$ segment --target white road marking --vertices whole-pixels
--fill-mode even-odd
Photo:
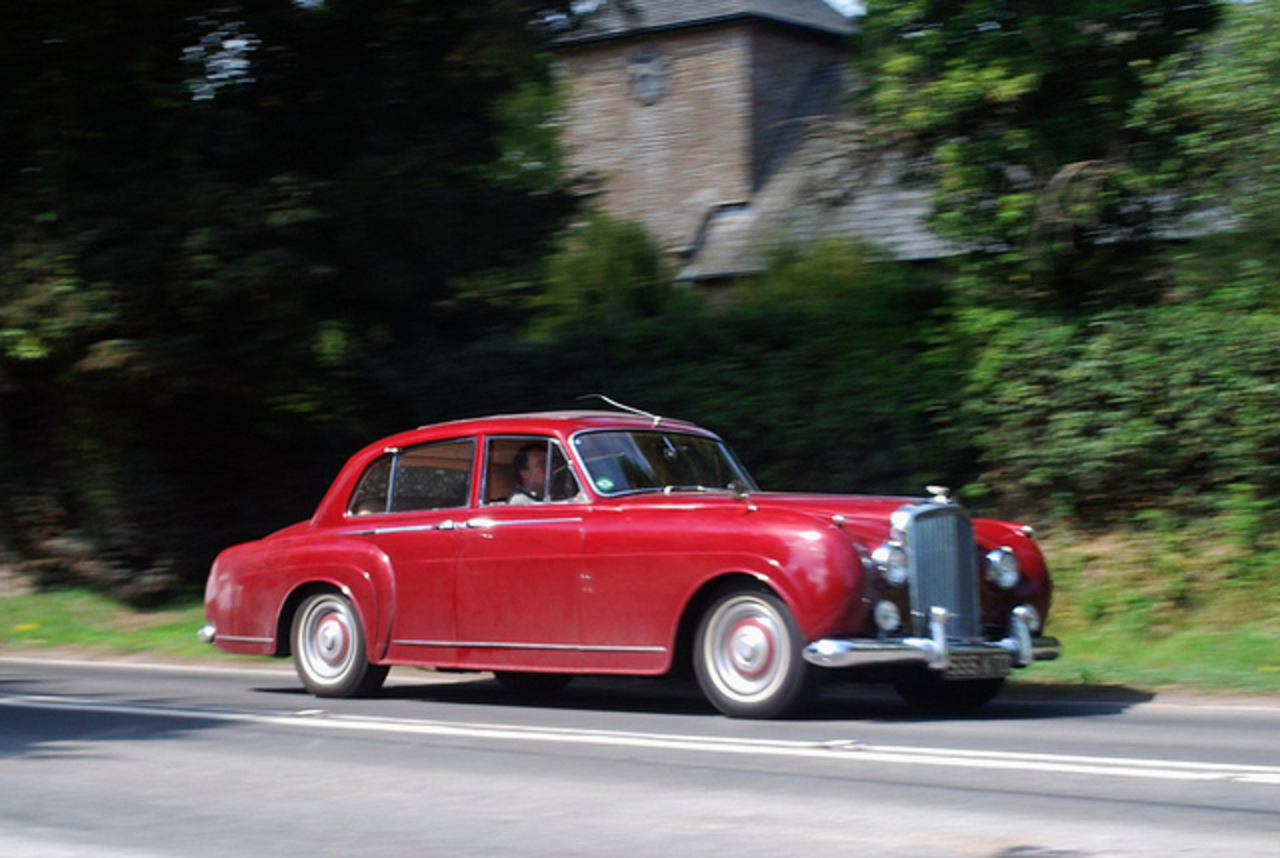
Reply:
[[[70,659],[47,657],[0,656],[0,665],[11,663],[24,666],[50,666],[170,673],[213,674],[259,676],[297,676],[292,660],[287,659],[266,659],[238,662],[225,662],[206,664],[184,662],[124,661],[116,660]],[[491,678],[493,674],[481,671],[458,673],[437,672],[429,668],[400,667],[394,669],[386,682],[387,686],[415,684],[451,685]]]
[[[230,723],[339,731],[502,741],[531,742],[732,755],[770,756],[831,761],[843,764],[876,763],[933,767],[1017,771],[1183,781],[1226,781],[1252,785],[1280,786],[1280,767],[1150,759],[989,751],[866,744],[844,739],[824,742],[711,737],[671,734],[606,731],[497,724],[470,724],[339,715],[318,709],[272,714],[103,702],[78,698],[35,695],[0,695],[0,706],[206,720]]]

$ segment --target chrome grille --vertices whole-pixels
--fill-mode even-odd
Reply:
[[[904,533],[909,562],[913,634],[928,635],[930,609],[935,606],[945,607],[950,615],[947,628],[949,638],[976,639],[980,637],[980,616],[975,545],[971,522],[961,508],[948,505],[923,505],[917,508],[909,508],[910,518]]]

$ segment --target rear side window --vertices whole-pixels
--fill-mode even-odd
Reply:
[[[466,506],[469,502],[475,446],[473,437],[421,445],[401,450],[391,450],[369,466],[352,498],[348,512],[358,515],[378,513],[428,510]]]

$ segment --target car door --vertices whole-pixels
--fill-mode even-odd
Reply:
[[[460,529],[468,518],[477,439],[468,436],[389,451],[369,468],[352,498],[351,509],[368,529],[363,533],[387,556],[393,575],[391,638],[388,654],[391,660],[446,665],[456,660],[455,578]]]
[[[581,666],[578,625],[582,531],[584,500],[558,442],[546,436],[497,436],[487,438],[481,506],[459,532],[456,601],[457,631],[461,658],[466,664],[492,668],[572,668]],[[515,460],[521,449],[539,451],[545,458],[548,483],[535,492],[539,496],[514,502]]]

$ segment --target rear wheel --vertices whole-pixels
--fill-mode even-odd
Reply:
[[[894,685],[899,695],[913,707],[929,713],[953,715],[965,714],[983,706],[997,695],[1005,682],[1004,678],[995,678],[964,680],[947,680],[925,669],[895,680]]]
[[[306,598],[294,616],[291,631],[292,652],[297,672],[307,691],[322,697],[351,697],[367,695],[380,688],[388,672],[389,667],[370,664],[366,656],[365,634],[357,614],[349,600],[335,593],[319,593]]]
[[[740,588],[717,599],[701,620],[695,640],[694,670],[703,693],[718,710],[731,717],[772,718],[792,714],[811,702],[819,687],[818,671],[802,659],[804,640],[790,611],[783,601],[769,591]]]

